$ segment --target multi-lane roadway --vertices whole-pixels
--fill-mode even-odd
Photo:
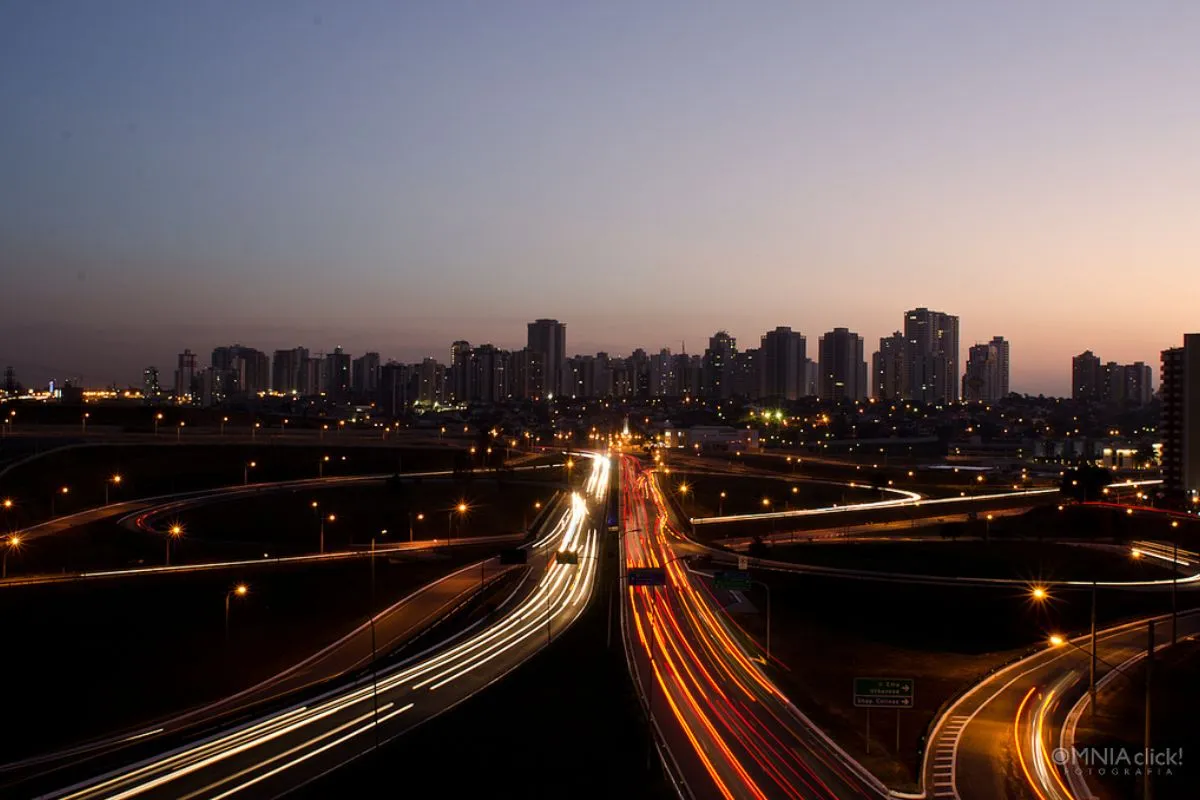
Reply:
[[[193,743],[67,788],[51,796],[80,798],[276,796],[307,783],[467,699],[531,657],[576,619],[592,595],[600,533],[595,518],[607,495],[610,463],[606,458],[595,458],[583,492],[575,495],[547,534],[530,546],[531,578],[495,618],[377,675]]]

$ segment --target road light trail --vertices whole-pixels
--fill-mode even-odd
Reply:
[[[622,522],[624,526],[623,574],[630,569],[656,567],[663,569],[664,586],[628,586],[624,591],[631,667],[650,708],[652,722],[660,734],[691,795],[698,798],[825,798],[874,797],[886,794],[885,788],[813,730],[766,674],[739,635],[732,630],[708,588],[673,551],[682,538],[671,528],[665,500],[659,488],[633,457],[622,460]]]
[[[591,595],[598,560],[599,534],[590,513],[603,502],[608,488],[609,460],[595,456],[585,495],[576,493],[536,555],[545,561],[539,580],[530,593],[494,623],[452,645],[437,648],[368,681],[315,698],[308,703],[266,717],[258,721],[66,789],[52,796],[75,798],[115,798],[150,797],[225,798],[253,788],[255,795],[277,796],[370,751],[374,737],[362,735],[374,731],[382,743],[471,696],[526,660],[577,618]],[[571,553],[565,561],[557,553]]]

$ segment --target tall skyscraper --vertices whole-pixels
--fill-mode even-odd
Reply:
[[[1087,350],[1072,358],[1072,399],[1077,400],[1085,400],[1092,401],[1101,399],[1103,391],[1103,377],[1100,358],[1091,351]]]
[[[861,336],[844,328],[836,328],[820,337],[819,343],[819,363],[820,379],[819,394],[822,400],[830,402],[865,399],[867,395],[867,367],[864,357],[864,345]]]
[[[737,352],[736,340],[722,329],[709,338],[709,346],[705,351],[703,361],[703,392],[706,397],[726,399],[732,396],[732,372],[734,360]]]
[[[417,393],[414,386],[414,371],[409,365],[395,362],[390,362],[380,367],[377,400],[381,413],[390,418],[405,414],[416,398]]]
[[[1162,351],[1161,384],[1162,407],[1159,432],[1163,440],[1162,463],[1164,487],[1170,495],[1192,501],[1200,496],[1200,333],[1191,333],[1184,336],[1183,346]]]
[[[528,323],[527,346],[529,350],[541,354],[544,386],[546,395],[557,394],[562,391],[566,353],[565,324],[553,319],[539,319],[534,322]]]
[[[897,331],[888,337],[881,337],[878,351],[872,355],[872,393],[875,398],[882,401],[889,401],[904,398],[905,353],[906,341],[903,332]]]
[[[146,403],[157,402],[161,396],[161,389],[159,379],[159,372],[157,368],[153,366],[148,366],[143,371],[143,389],[142,387],[143,398]]]
[[[760,391],[763,397],[795,400],[804,395],[804,367],[807,357],[805,337],[798,332],[793,332],[790,327],[781,326],[761,336],[761,363],[762,383]]]
[[[300,391],[302,383],[302,371],[309,358],[309,351],[301,346],[293,349],[274,351],[272,362],[272,373],[271,390],[280,393],[291,393]]]
[[[345,353],[341,346],[336,346],[334,352],[326,355],[325,362],[325,379],[322,384],[322,388],[332,399],[343,401],[348,399],[351,387],[351,356]]]
[[[963,378],[963,398],[969,402],[996,402],[1008,394],[1009,343],[1001,337],[997,336],[987,343],[970,346],[968,359]]]
[[[193,384],[196,373],[196,354],[192,353],[189,349],[185,349],[184,353],[178,355],[174,386],[175,399],[177,403],[189,403],[192,399]]]
[[[381,367],[381,360],[378,352],[369,352],[353,360],[351,366],[351,382],[354,395],[363,399],[372,397],[377,394]]]
[[[904,384],[906,398],[925,403],[958,401],[959,394],[959,318],[955,316],[921,307],[906,312],[904,333],[906,342]]]

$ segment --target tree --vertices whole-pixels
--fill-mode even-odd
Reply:
[[[1088,465],[1084,465],[1075,469],[1066,471],[1063,476],[1060,486],[1060,491],[1063,495],[1082,502],[1097,501],[1103,497],[1103,489],[1113,482],[1110,470]]]

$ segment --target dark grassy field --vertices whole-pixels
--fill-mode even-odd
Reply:
[[[647,769],[647,727],[622,653],[619,627],[614,629],[611,649],[606,646],[607,600],[605,589],[613,583],[615,542],[609,542],[595,596],[586,612],[574,626],[526,664],[465,703],[387,745],[378,752],[325,777],[296,795],[304,798],[353,797],[393,797],[422,786],[418,794],[453,797],[502,798],[642,798],[662,800],[673,797],[660,773],[657,756]]]
[[[1182,764],[1158,768],[1152,776],[1153,794],[1157,800],[1193,800],[1200,795],[1200,768],[1195,755],[1200,752],[1200,732],[1194,722],[1200,707],[1200,698],[1195,689],[1200,676],[1200,640],[1181,640],[1179,645],[1157,654],[1154,666],[1151,714],[1151,746],[1156,751],[1180,750]],[[1100,695],[1096,723],[1092,725],[1090,713],[1083,714],[1077,731],[1076,747],[1117,748],[1132,756],[1143,749],[1145,661],[1129,669],[1130,682],[1116,680]],[[1093,765],[1092,771],[1084,773],[1089,786],[1105,800],[1119,800],[1138,796],[1142,777],[1125,773],[1125,764],[1115,770]]]
[[[1173,573],[1161,562],[1147,558],[1131,558],[1126,552],[1053,542],[999,540],[986,542],[979,540],[957,541],[933,541],[821,543],[771,546],[769,558],[811,565],[913,574],[1022,579],[1031,583],[1068,580],[1142,580],[1169,579]]]
[[[106,483],[111,501],[241,484],[247,476],[251,482],[278,481],[341,475],[405,472],[448,469],[454,465],[455,451],[448,448],[378,447],[340,447],[332,440],[323,445],[273,445],[270,441],[217,444],[174,444],[166,435],[162,444],[92,445],[49,452],[7,473],[0,484],[0,497],[14,500],[14,508],[7,513],[9,527],[23,527],[51,516],[51,510],[60,515],[104,504]],[[122,476],[119,484],[111,482],[114,475]]]
[[[1090,591],[1055,591],[1049,601],[1038,603],[1022,589],[989,589],[893,584],[763,572],[756,576],[771,586],[773,654],[780,662],[772,672],[791,699],[846,748],[892,786],[912,785],[919,768],[919,751],[928,727],[942,703],[982,678],[990,670],[1045,643],[1051,633],[1079,633],[1087,628],[1090,612]],[[916,708],[902,714],[900,751],[895,750],[895,712],[873,712],[871,756],[865,754],[865,712],[852,706],[852,686],[854,677],[908,677],[916,679]],[[1169,593],[1099,591],[1097,606],[1101,625],[1170,609]],[[765,629],[765,593],[757,586],[746,595],[759,612],[735,615],[734,619],[761,642]],[[1181,607],[1200,604],[1194,593],[1181,593]]]
[[[0,749],[8,760],[118,730],[221,697],[265,679],[340,637],[368,617],[371,605],[369,559],[283,567],[268,565],[229,572],[205,572],[0,590],[0,619],[4,620],[7,689],[0,735]],[[462,548],[438,553],[376,559],[377,607],[381,608],[460,565],[494,553],[496,548]],[[243,580],[250,587],[247,596],[231,600],[230,641],[224,641],[224,602],[227,591]]]

